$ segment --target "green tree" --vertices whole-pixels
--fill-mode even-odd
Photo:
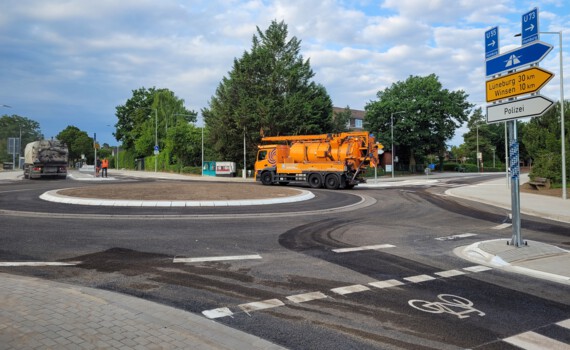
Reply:
[[[18,115],[3,115],[0,119],[0,162],[12,162],[13,158],[12,154],[8,154],[8,138],[19,138],[21,132],[21,156],[24,156],[24,150],[27,143],[43,139],[43,136],[40,130],[40,126],[38,122]]]
[[[409,156],[409,170],[415,172],[416,157],[423,159],[430,154],[438,154],[442,164],[446,147],[446,142],[452,138],[456,129],[460,127],[467,119],[472,106],[467,100],[468,95],[463,90],[451,91],[443,88],[436,75],[432,74],[426,77],[410,76],[406,81],[394,83],[388,88],[377,93],[378,101],[372,101],[365,106],[366,113],[365,128],[370,131],[378,133],[380,142],[387,144],[386,140],[391,143],[391,115],[396,114],[394,120],[394,143],[405,149],[402,151]]]
[[[232,160],[242,164],[244,135],[246,140],[248,159],[253,160],[257,146],[262,135],[268,136],[302,134],[316,134],[332,131],[332,102],[324,87],[310,80],[314,77],[309,60],[304,60],[300,53],[300,42],[297,38],[287,39],[288,32],[286,23],[273,21],[264,33],[257,27],[257,35],[254,35],[251,51],[245,52],[240,59],[234,59],[233,67],[228,76],[223,78],[209,104],[202,112],[209,131],[208,144],[212,146],[219,159]]]
[[[524,128],[522,139],[533,165],[530,175],[533,177],[539,176],[549,178],[555,183],[562,183],[561,132],[560,109],[560,103],[556,103],[554,107],[547,111],[543,116],[532,118]],[[570,126],[565,122],[565,153],[569,153]],[[567,111],[570,106],[570,102],[565,102],[564,105],[565,118],[567,119]],[[566,156],[566,169],[570,169],[570,157]],[[570,179],[570,175],[567,170],[567,180]]]
[[[202,139],[202,130],[194,125],[180,121],[179,121],[177,125],[169,130],[169,134],[167,146],[171,153],[172,160],[181,167],[188,166],[201,166],[201,161],[202,147],[201,143]]]
[[[188,123],[197,121],[197,113],[193,111],[187,110],[184,106],[184,100],[179,98],[171,91],[167,89],[159,89],[153,88],[147,89],[143,87],[132,91],[133,95],[125,104],[116,107],[117,124],[115,124],[116,130],[114,135],[117,140],[122,142],[124,148],[129,151],[133,151],[139,156],[147,156],[152,154],[157,138],[159,147],[162,151],[167,143],[168,129],[177,126],[179,120]]]
[[[57,134],[56,138],[62,141],[67,145],[69,152],[69,161],[73,164],[81,159],[81,155],[85,155],[88,161],[93,162],[94,157],[93,138],[89,137],[86,131],[81,131],[78,127],[69,125],[63,130]]]

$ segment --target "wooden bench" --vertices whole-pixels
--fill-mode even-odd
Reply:
[[[529,185],[535,189],[538,190],[540,190],[542,186],[543,187],[547,189],[550,188],[550,180],[546,178],[540,177],[535,177],[531,182],[530,180]]]

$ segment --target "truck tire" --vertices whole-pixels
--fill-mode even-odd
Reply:
[[[314,173],[310,175],[308,179],[308,182],[311,188],[321,188],[323,185],[323,183],[321,175],[316,173]]]
[[[340,180],[338,175],[336,174],[328,174],[325,179],[325,186],[326,188],[331,190],[335,190],[339,189],[340,185]]]
[[[273,183],[273,176],[272,172],[268,171],[264,172],[263,172],[261,176],[261,181],[263,185],[272,185]]]

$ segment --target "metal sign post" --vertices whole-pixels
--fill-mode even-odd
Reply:
[[[93,141],[94,153],[94,177],[97,177],[97,151],[96,142],[97,144],[96,137],[96,133],[94,133]]]
[[[521,235],[520,204],[520,198],[519,179],[520,175],[519,152],[519,146],[517,138],[517,120],[508,121],[508,128],[510,139],[509,147],[510,161],[511,191],[512,213],[512,236],[510,244],[517,247],[520,247],[524,245]]]
[[[552,46],[540,41],[538,26],[538,7],[522,15],[521,25],[523,40],[522,47],[500,54],[494,49],[494,43],[498,41],[498,28],[492,28],[485,32],[485,66],[487,79],[486,86],[486,101],[494,103],[487,106],[487,123],[505,122],[508,127],[508,137],[505,129],[505,144],[509,144],[509,166],[510,174],[507,174],[507,184],[510,175],[512,214],[512,237],[509,244],[518,247],[525,245],[521,236],[520,201],[520,181],[519,144],[517,138],[517,119],[522,118],[541,116],[553,105],[553,101],[537,93],[555,74],[537,67],[533,67],[517,72],[517,69],[537,64],[552,50]],[[516,96],[530,94],[532,96],[520,99]],[[496,76],[504,73],[508,74],[504,76]]]

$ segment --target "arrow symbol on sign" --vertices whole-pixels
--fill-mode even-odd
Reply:
[[[534,30],[534,26],[532,23],[529,28],[528,26],[525,30],[526,31],[533,31]]]
[[[494,47],[496,43],[494,39],[493,41],[488,44],[488,46]]]

